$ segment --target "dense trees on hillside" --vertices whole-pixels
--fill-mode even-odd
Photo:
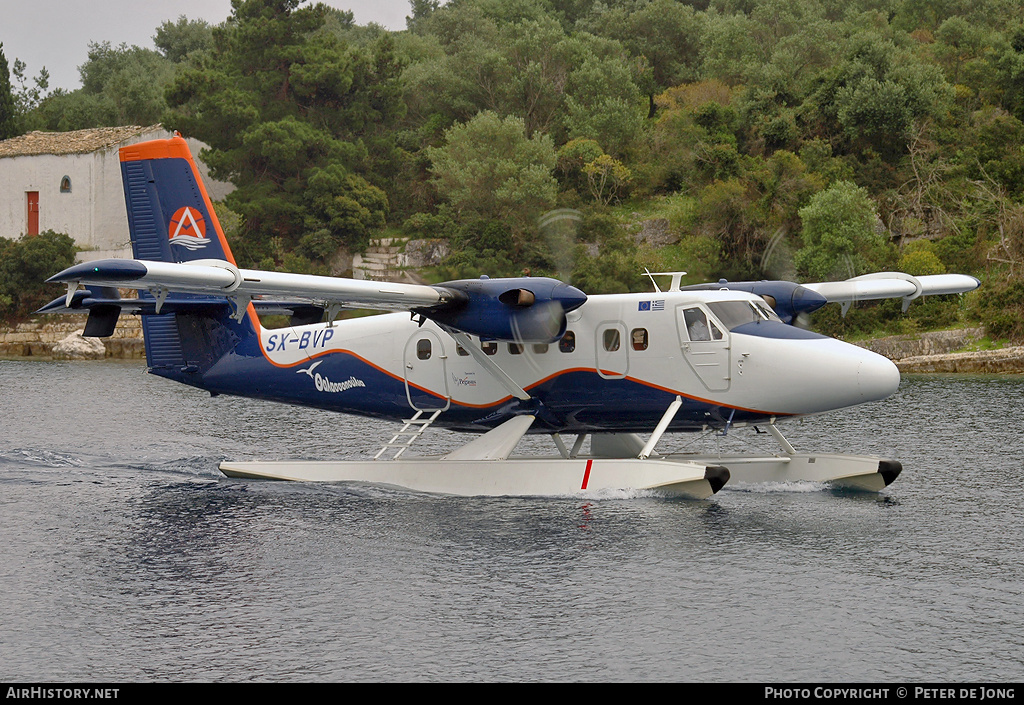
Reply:
[[[245,263],[323,271],[338,248],[359,249],[371,235],[393,229],[416,237],[447,237],[454,253],[438,276],[519,274],[523,269],[571,277],[593,292],[643,286],[642,266],[685,269],[698,278],[787,276],[814,279],[900,266],[922,273],[957,270],[985,278],[985,294],[974,296],[972,314],[986,317],[996,335],[1021,337],[1024,300],[1024,14],[1019,0],[451,0],[411,0],[407,31],[355,25],[351,15],[294,0],[234,0],[231,18],[219,28],[181,18],[156,29],[155,50],[93,44],[78,91],[48,95],[18,115],[24,128],[56,129],[159,120],[210,144],[207,162],[239,187],[226,204],[237,216],[236,250]],[[917,305],[899,323],[903,328],[951,322],[963,309],[951,301],[945,311]],[[881,325],[882,305],[869,315],[820,320],[836,332]],[[667,221],[667,242],[633,238],[641,220]],[[556,209],[571,209],[572,218],[540,219]]]
[[[170,107],[166,123],[209,144],[203,157],[216,177],[233,181],[237,187],[226,204],[241,217],[241,255],[266,267],[288,260],[291,266],[307,269],[295,256],[311,261],[326,260],[340,247],[364,247],[370,234],[383,228],[389,212],[388,197],[381,187],[395,167],[395,126],[405,111],[396,86],[401,70],[393,56],[391,39],[386,36],[365,47],[350,45],[325,29],[326,9],[322,6],[299,8],[299,0],[237,2],[230,23],[213,31],[212,49],[177,73],[166,94]]]

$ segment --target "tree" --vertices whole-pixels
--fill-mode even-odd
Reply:
[[[873,32],[861,32],[849,40],[845,58],[835,66],[824,72],[818,81],[818,85],[803,111],[803,117],[821,137],[832,137],[845,143],[848,150],[855,153],[875,152],[891,163],[903,155],[912,137],[914,122],[930,118],[941,119],[947,114],[953,93],[938,67],[924,63],[890,39]]]
[[[564,122],[569,138],[587,138],[596,140],[612,155],[623,156],[636,138],[643,131],[647,108],[628,65],[621,59],[590,56],[569,75]]]
[[[53,298],[53,289],[44,282],[51,274],[73,265],[77,250],[74,241],[69,235],[52,231],[46,231],[38,235],[12,240],[0,237],[0,318],[15,319],[28,315]]]
[[[163,92],[175,73],[174,64],[158,52],[124,44],[114,47],[109,42],[89,43],[88,60],[78,69],[83,84],[80,89],[70,92],[58,90],[40,102],[30,118],[35,129],[63,131],[117,125],[152,125],[158,123],[167,107]]]
[[[227,197],[227,205],[242,218],[238,251],[243,259],[269,266],[281,263],[288,252],[301,245],[304,255],[322,260],[339,246],[362,248],[374,229],[384,225],[389,203],[381,184],[386,183],[396,158],[393,127],[403,111],[396,84],[401,69],[387,36],[367,48],[350,47],[324,28],[328,9],[323,4],[300,8],[301,0],[232,0],[233,11],[227,22],[213,31],[213,48],[196,56],[196,64],[180,70],[166,95],[171,108],[164,124],[211,145],[202,155],[216,177],[230,180],[238,187]]]
[[[35,108],[48,94],[49,82],[49,73],[44,66],[30,84],[25,72],[27,68],[26,64],[19,59],[15,59],[12,72],[17,85],[14,95],[17,112],[21,115],[25,115]]]
[[[885,247],[883,240],[874,230],[877,219],[874,204],[865,190],[848,181],[840,181],[811,198],[810,203],[799,211],[803,226],[802,237],[805,246],[796,253],[796,264],[801,273],[816,281],[823,281],[839,277],[846,278],[863,273],[870,268],[879,250]]]
[[[15,102],[11,87],[9,66],[3,51],[3,45],[0,41],[0,141],[16,136],[20,133],[18,128]]]
[[[510,222],[514,235],[521,236],[534,227],[537,217],[554,204],[557,186],[553,173],[556,155],[551,139],[539,133],[527,138],[523,119],[511,117],[502,119],[492,112],[483,112],[464,124],[454,126],[445,132],[446,142],[444,146],[426,150],[432,165],[433,181],[440,194],[448,200],[465,223],[475,218]]]
[[[204,20],[189,20],[182,14],[175,22],[165,21],[157,29],[153,38],[155,46],[167,59],[174,63],[180,63],[196,52],[207,50],[212,47],[213,40],[212,29]]]
[[[582,170],[586,176],[590,192],[594,199],[603,205],[607,205],[621,197],[628,188],[632,178],[630,170],[621,162],[606,154],[603,154],[584,166]]]

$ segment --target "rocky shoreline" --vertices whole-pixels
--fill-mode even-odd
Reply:
[[[960,352],[952,352],[972,345],[984,337],[984,328],[967,328],[952,330],[894,336],[867,341],[857,344],[892,359],[902,373],[1020,374],[1024,372],[1024,346],[1015,346],[997,349]]]
[[[983,337],[984,331],[980,328],[963,329],[895,336],[856,343],[893,360],[903,373],[1024,374],[1024,346],[965,352],[952,352],[970,345]],[[0,328],[0,359],[145,359],[145,351],[140,322],[138,316],[123,316],[113,336],[102,340],[81,338],[86,319],[82,317],[63,317],[58,320],[35,320],[6,329]]]
[[[69,315],[56,318],[34,320],[11,327],[0,328],[0,358],[11,359],[145,359],[145,352],[140,319],[136,316],[122,316],[113,336],[103,339],[83,338],[81,334],[85,326],[86,316]]]

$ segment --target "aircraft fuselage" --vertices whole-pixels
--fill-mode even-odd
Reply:
[[[416,409],[445,409],[436,425],[467,430],[486,430],[519,413],[536,412],[534,431],[638,432],[651,429],[677,395],[684,402],[669,428],[678,431],[766,421],[774,417],[815,414],[887,397],[899,386],[899,372],[890,361],[867,350],[781,323],[759,297],[736,291],[675,291],[654,293],[595,296],[569,315],[565,336],[550,344],[468,340],[533,399],[522,401],[487,367],[434,322],[419,323],[403,312],[274,330],[259,328],[259,347],[240,345],[205,368],[200,363],[187,373],[154,367],[153,372],[218,393],[247,396],[396,420],[408,417]]]

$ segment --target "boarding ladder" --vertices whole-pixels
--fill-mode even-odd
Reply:
[[[404,426],[374,455],[374,460],[378,460],[383,454],[391,449],[397,449],[392,459],[397,460],[427,429],[436,419],[444,409],[438,407],[428,418],[422,418],[426,410],[417,410],[412,418],[404,420]]]

